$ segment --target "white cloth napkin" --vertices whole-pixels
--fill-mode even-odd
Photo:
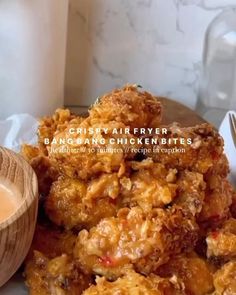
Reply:
[[[20,147],[23,143],[34,144],[37,142],[37,135],[36,137],[37,131],[38,123],[36,119],[33,117],[27,114],[16,114],[18,115],[13,115],[7,118],[6,120],[0,121],[0,145],[6,147],[15,151],[19,151]]]
[[[234,145],[231,133],[229,119],[229,114],[231,113],[235,115],[236,117],[236,112],[234,111],[228,111],[220,126],[219,131],[224,140],[224,145],[225,143],[224,149],[227,157],[229,161],[230,167],[230,173],[229,178],[233,185],[236,187],[236,149]]]

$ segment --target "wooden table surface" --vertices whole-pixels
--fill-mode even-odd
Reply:
[[[206,122],[203,118],[202,118],[195,112],[186,106],[180,103],[170,99],[163,97],[159,98],[163,105],[163,123],[165,124],[169,124],[173,122],[177,122],[181,124],[183,126],[192,126]]]

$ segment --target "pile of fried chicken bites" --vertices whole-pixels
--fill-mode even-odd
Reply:
[[[45,144],[44,139],[62,138],[68,136],[70,128],[107,128],[107,134],[101,132],[95,136],[104,137],[106,148],[113,128],[130,128],[131,134],[125,134],[116,136],[134,138],[142,135],[132,133],[135,128],[154,128],[161,127],[162,107],[157,98],[133,85],[128,85],[103,96],[90,108],[88,117],[84,118],[72,114],[66,109],[58,109],[53,116],[44,118],[40,121],[37,146],[24,145],[21,152],[36,172],[39,184],[40,200],[39,216],[35,235],[31,249],[25,263],[26,283],[32,295],[204,295],[231,295],[236,294],[236,193],[227,179],[229,168],[227,160],[223,152],[223,140],[215,129],[207,123],[192,127],[182,127],[175,123],[168,126],[167,138],[191,138],[193,143],[182,145],[185,149],[185,153],[159,153],[149,152],[145,154],[132,152],[121,143],[115,144],[119,152],[98,152],[99,146],[91,144],[96,152],[90,153],[71,153],[66,141],[63,147],[67,152],[61,152],[57,143]],[[172,149],[174,144],[170,143],[164,146]],[[84,137],[84,133],[69,136]]]

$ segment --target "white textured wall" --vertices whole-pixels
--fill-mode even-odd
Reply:
[[[165,95],[178,100],[193,108],[195,104],[200,70],[203,41],[205,31],[208,24],[221,10],[229,5],[236,5],[236,0],[97,0],[70,0],[67,57],[66,81],[65,92],[67,105],[87,106],[98,96],[111,89],[122,85],[127,82],[140,84],[146,89],[160,95]]]

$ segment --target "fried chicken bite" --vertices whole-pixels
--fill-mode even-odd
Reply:
[[[73,178],[80,178],[84,180],[88,180],[102,173],[109,173],[122,171],[124,164],[124,160],[133,159],[136,154],[136,149],[141,145],[138,144],[135,136],[131,134],[113,134],[114,129],[121,130],[126,128],[125,124],[114,121],[107,123],[99,122],[96,124],[90,125],[88,118],[76,127],[85,130],[90,130],[90,128],[98,131],[94,134],[86,133],[87,134],[74,132],[71,135],[71,125],[69,124],[67,128],[62,132],[57,134],[54,138],[57,142],[53,142],[49,148],[49,158],[56,162],[63,174]],[[64,140],[61,144],[60,139]],[[132,139],[134,143],[132,144]]]
[[[43,156],[39,156],[37,157],[32,159],[30,163],[31,166],[35,172],[37,176],[38,182],[38,186],[40,195],[45,196],[49,193],[50,188],[52,184],[59,176],[59,171],[58,171],[56,166],[52,163],[48,157]]]
[[[215,292],[212,294],[215,295],[232,295],[236,294],[236,261],[231,261],[226,264],[214,274],[214,280]]]
[[[113,282],[107,281],[105,277],[96,277],[96,285],[92,285],[91,287],[84,291],[83,295],[112,295],[116,294],[123,295],[142,295],[146,294],[153,295],[165,295],[169,294],[182,295],[188,294],[184,290],[182,283],[178,278],[174,277],[167,279],[161,278],[153,274],[147,277],[144,276],[133,271],[128,271],[125,275]]]
[[[31,162],[31,160],[38,157],[38,156],[42,156],[44,155],[43,153],[38,146],[34,146],[26,144],[24,144],[21,146],[21,150],[20,152],[23,157],[24,157],[26,161]]]
[[[75,124],[74,119],[67,123],[67,127],[63,124],[52,133],[48,134],[45,132],[42,137],[55,138],[48,147],[48,153],[50,158],[57,163],[63,173],[69,177],[85,179],[86,180],[100,173],[107,173],[118,172],[124,164],[125,160],[133,159],[137,152],[131,152],[142,145],[136,143],[136,137],[132,134],[113,134],[114,129],[120,130],[124,130],[128,127],[133,128],[152,126],[159,125],[161,114],[161,105],[156,98],[145,92],[139,92],[135,86],[127,86],[120,90],[117,90],[101,98],[100,102],[92,107],[89,113],[89,117]],[[77,130],[79,129],[88,130],[92,129],[95,130],[102,130],[94,135],[89,133],[83,134],[75,132],[72,135],[70,131],[72,127]],[[60,139],[65,139],[65,142],[61,144]],[[117,142],[116,139],[122,139],[122,142]],[[89,145],[84,140],[90,140]],[[111,143],[111,138],[116,141]],[[129,142],[133,140],[134,144]],[[107,132],[103,131],[107,128]]]
[[[187,171],[189,170],[184,170],[179,173],[177,183],[178,187],[177,192],[177,196],[174,202],[186,210],[191,212],[191,214],[195,216],[201,212],[205,195],[205,191],[206,185],[204,181],[202,173]]]
[[[209,124],[203,124],[192,127],[181,128],[178,124],[175,123],[167,127],[168,131],[168,135],[165,135],[166,143],[162,144],[159,140],[159,144],[152,147],[152,153],[148,156],[151,156],[155,162],[160,162],[170,168],[175,168],[178,170],[182,170],[187,169],[191,171],[195,171],[201,173],[206,173],[221,158],[223,151],[223,139],[215,129]],[[155,150],[168,149],[172,149],[176,147],[179,149],[184,149],[183,153],[177,152],[169,153],[155,152]],[[156,135],[154,135],[153,138],[160,138]],[[175,144],[175,139],[180,141]],[[190,139],[192,141],[188,143]],[[182,140],[182,144],[180,143]]]
[[[203,295],[211,293],[214,289],[213,282],[213,278],[210,267],[206,261],[195,254],[191,253],[188,255],[179,255],[174,257],[167,262],[168,263],[163,265],[157,270],[157,274],[163,277],[170,277],[175,276],[183,281],[187,294],[196,295]]]
[[[64,227],[68,229],[73,228],[80,228],[84,227],[88,229],[97,224],[102,218],[115,216],[119,208],[124,207],[134,207],[138,205],[146,212],[150,211],[154,208],[159,207],[163,207],[171,202],[176,194],[177,185],[174,184],[176,171],[172,169],[167,170],[162,164],[154,163],[148,159],[141,162],[130,161],[127,165],[135,171],[133,172],[127,172],[126,176],[119,178],[118,173],[112,173],[108,174],[104,173],[93,179],[88,182],[83,181],[78,179],[74,179],[66,177],[61,177],[52,185],[51,190],[45,202],[45,207],[47,215],[56,225]]]
[[[119,191],[119,184],[116,174],[104,174],[97,179],[93,180],[88,183],[78,179],[74,179],[66,177],[60,177],[57,181],[53,183],[49,194],[45,202],[45,210],[47,215],[52,222],[59,226],[63,226],[67,229],[78,228],[76,229],[89,228],[97,224],[102,218],[113,216],[117,213],[117,206],[113,198],[116,198]]]
[[[90,277],[86,276],[79,271],[76,267],[72,260],[65,254],[54,258],[50,260],[46,256],[36,250],[34,253],[33,259],[28,262],[25,271],[26,279],[26,283],[29,288],[30,295],[78,295],[82,294],[83,290],[89,286],[90,282]]]
[[[74,245],[75,245],[76,237],[72,232],[65,232],[48,224],[43,225],[37,225],[31,249],[25,262],[26,268],[25,266],[26,283],[30,290],[30,294],[33,295],[77,295],[81,294],[83,290],[89,286],[90,281],[90,277],[83,274],[75,265],[72,257]]]
[[[207,179],[212,177],[212,175],[217,175],[223,178],[226,178],[230,171],[229,167],[229,163],[227,158],[225,154],[222,154],[218,161],[214,163],[214,164],[208,171],[204,177],[207,181]]]
[[[231,259],[236,258],[236,219],[230,218],[224,223],[222,228],[216,230],[209,233],[206,240],[207,244],[207,254],[208,258],[212,257],[216,257],[221,258],[225,261],[227,261]]]
[[[59,172],[57,168],[48,157],[44,155],[42,151],[39,147],[28,145],[26,145],[26,144],[22,146],[21,151],[22,156],[27,160],[35,172],[37,176],[38,181],[39,193],[44,196],[46,196],[49,192],[52,183],[58,178],[59,174]]]
[[[99,99],[99,102],[93,105],[89,112],[89,116],[92,124],[103,121],[104,122],[116,121],[130,127],[131,129],[135,128],[148,127],[155,127],[159,126],[161,119],[162,112],[162,108],[161,104],[156,97],[147,92],[141,92],[136,85],[128,85],[122,88],[114,90],[110,93],[106,94]]]
[[[166,169],[165,166],[159,163],[153,163],[152,159],[149,158],[139,162],[132,161],[127,164],[133,171],[129,177],[125,176],[120,179],[121,187],[121,199],[122,207],[132,207],[139,206],[146,212],[150,211],[154,208],[159,208],[171,203],[176,196],[177,184],[175,183],[177,170],[173,169]]]
[[[167,261],[170,256],[180,253],[182,251],[189,251],[195,246],[198,234],[198,227],[194,220],[193,216],[185,214],[181,209],[175,206],[169,209],[155,209],[146,214],[140,207],[124,208],[119,211],[117,217],[104,218],[98,224],[89,231],[83,230],[79,233],[76,245],[74,251],[74,256],[79,264],[85,272],[104,275],[108,278],[116,278],[122,274],[128,268],[134,267],[138,272],[148,274],[156,270],[159,266]]]
[[[50,117],[42,117],[39,123],[38,134],[38,143],[39,147],[43,152],[46,156],[48,154],[47,147],[47,145],[45,145],[45,138],[47,138],[51,141],[56,133],[60,132],[66,129],[68,123],[74,120],[78,123],[82,122],[83,118],[76,116],[72,114],[71,113],[69,109],[57,109],[54,114]]]
[[[230,209],[231,213],[234,218],[236,218],[236,191],[233,191],[232,199],[232,203]]]
[[[212,174],[210,177],[208,174],[208,180],[207,178],[206,185],[205,198],[203,204],[202,210],[198,218],[198,221],[201,226],[206,229],[211,228],[216,228],[222,225],[223,222],[229,217],[230,211],[230,207],[232,203],[233,190],[231,185],[227,179],[222,177],[218,175]]]
[[[200,213],[205,195],[205,189],[206,185],[204,181],[203,176],[201,173],[186,170],[178,172],[177,169],[167,169],[162,163],[154,163],[150,157],[140,162],[131,161],[126,164],[133,169],[129,178],[125,176],[121,178],[121,192],[122,198],[121,202],[124,207],[133,207],[139,205],[144,211],[149,211],[153,208],[158,208],[163,207],[171,203],[177,204],[186,210],[191,212],[194,216]]]
[[[65,254],[72,256],[77,236],[70,231],[65,232],[60,229],[55,227],[51,224],[37,224],[33,240],[31,247],[30,253],[28,254],[27,261],[31,259],[33,255],[33,251],[35,250],[40,252],[49,258],[53,258],[60,255]]]

